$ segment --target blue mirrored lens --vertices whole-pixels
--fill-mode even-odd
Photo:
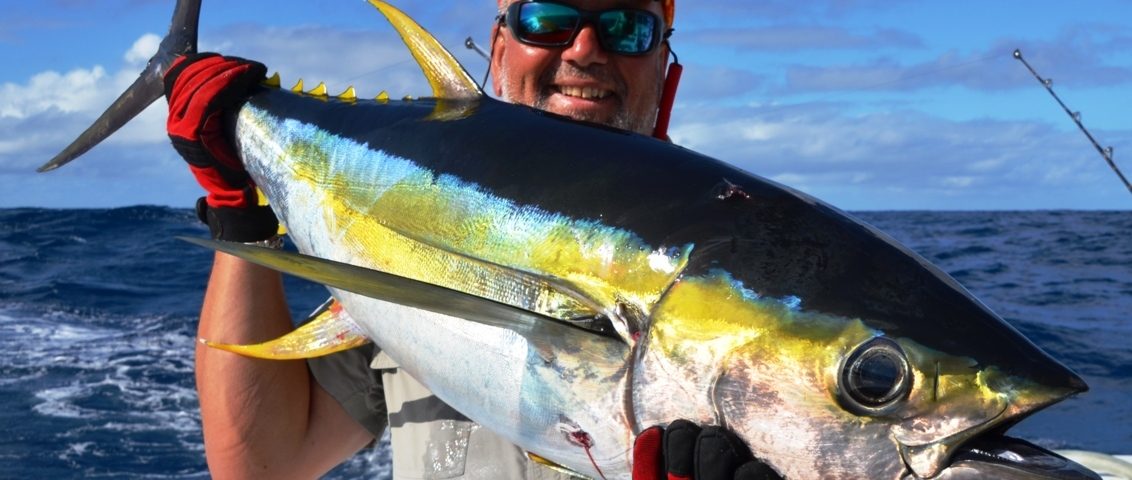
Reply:
[[[536,43],[550,45],[563,45],[570,41],[580,19],[579,12],[567,6],[550,3],[524,3],[520,8],[518,21],[519,35],[525,40]]]
[[[649,52],[657,43],[659,19],[656,15],[643,10],[613,9],[600,12],[590,12],[579,10],[569,5],[547,2],[532,1],[512,4],[508,11],[507,23],[521,41],[528,44],[551,47],[568,46],[574,39],[583,22],[592,24],[605,50],[625,55],[639,55]]]
[[[656,17],[646,12],[629,10],[613,10],[602,12],[599,18],[600,24],[600,35],[604,48],[613,52],[634,54],[648,51],[653,45],[656,28]]]

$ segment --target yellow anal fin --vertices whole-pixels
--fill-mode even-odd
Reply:
[[[235,353],[249,357],[274,360],[288,360],[312,358],[322,356],[363,345],[370,342],[357,325],[335,300],[331,300],[313,314],[314,318],[299,328],[281,337],[262,343],[250,345],[239,345],[214,342],[201,338],[200,342],[210,347]]]
[[[482,97],[483,93],[472,78],[458,61],[428,32],[404,13],[389,4],[379,0],[369,0],[390,22],[397,31],[422,69],[433,91],[433,96],[439,99],[470,99]]]

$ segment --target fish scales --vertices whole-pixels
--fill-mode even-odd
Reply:
[[[509,341],[506,352],[484,341],[502,333],[453,331],[456,320],[380,320],[365,312],[398,308],[342,291],[336,294],[374,339],[447,401],[519,444],[578,471],[597,475],[589,457],[597,458],[605,475],[626,475],[629,443],[640,426],[673,420],[671,411],[704,423],[722,422],[751,436],[752,447],[785,474],[803,478],[900,478],[909,467],[876,449],[900,436],[917,447],[1001,421],[1008,402],[1024,410],[1068,394],[1072,385],[1050,388],[1002,372],[1023,372],[1043,355],[934,267],[867,226],[814,199],[681,148],[484,99],[456,118],[429,120],[443,104],[421,100],[399,105],[305,105],[306,99],[276,90],[254,96],[237,120],[240,148],[251,172],[291,229],[320,234],[295,239],[301,252],[449,287],[565,320],[598,305],[598,315],[629,303],[648,321],[633,363],[609,362],[625,355],[616,344],[577,350],[567,343],[548,350],[536,336]],[[911,358],[911,400],[935,395],[933,402],[910,402],[901,413],[914,419],[874,418],[847,411],[839,399],[839,372],[850,351],[878,336],[890,336]],[[527,285],[490,279],[508,269],[560,280],[576,292],[546,299],[558,284]],[[989,351],[953,337],[973,318],[998,347]],[[942,468],[946,452],[934,455],[918,453],[924,471]],[[452,372],[447,358],[474,358],[475,368]],[[1029,393],[1004,401],[995,381]],[[945,414],[963,419],[923,431],[919,424],[938,422]],[[941,408],[940,399],[963,398],[964,409]],[[995,366],[974,376],[970,357]],[[745,198],[737,200],[720,195],[723,188],[741,188]],[[594,446],[583,449],[571,434],[591,435]],[[487,409],[458,401],[483,395]],[[513,126],[499,135],[482,134],[498,124]],[[518,137],[547,140],[517,145]],[[439,332],[464,332],[445,341]],[[844,456],[846,447],[868,454]],[[485,361],[480,351],[496,352]],[[609,357],[584,357],[604,351]]]

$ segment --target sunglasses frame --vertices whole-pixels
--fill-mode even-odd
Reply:
[[[673,31],[672,29],[664,29],[662,20],[659,15],[643,9],[623,8],[614,8],[597,11],[586,10],[560,2],[544,0],[522,0],[509,5],[505,12],[499,14],[496,18],[500,25],[505,26],[512,31],[512,36],[521,43],[528,45],[540,47],[567,47],[573,44],[581,30],[588,24],[592,26],[603,49],[611,53],[626,56],[642,56],[653,52],[662,41],[666,41]],[[519,14],[522,6],[527,4],[550,4],[570,9],[578,13],[579,21],[567,40],[560,42],[539,42],[525,38],[517,32],[525,31],[519,27]],[[600,26],[600,16],[606,13],[618,11],[640,13],[653,18],[654,22],[652,38],[649,46],[641,52],[623,52],[609,49],[606,44],[608,43]]]

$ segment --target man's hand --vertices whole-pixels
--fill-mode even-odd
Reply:
[[[200,53],[177,58],[165,76],[165,92],[169,105],[167,130],[174,147],[186,161],[198,182],[209,194],[197,204],[198,216],[210,226],[213,238],[247,242],[267,239],[277,232],[278,222],[268,206],[259,206],[255,188],[228,138],[225,121],[259,84],[264,78],[266,71],[264,64],[235,57],[226,57],[213,53]]]
[[[724,428],[712,426],[702,428],[686,420],[676,420],[667,427],[653,426],[643,431],[636,439],[633,452],[633,480],[782,480],[781,476],[771,468],[752,456],[748,449],[739,438]]]

